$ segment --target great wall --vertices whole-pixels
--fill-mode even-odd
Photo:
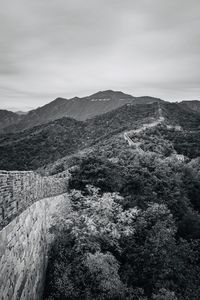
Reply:
[[[29,300],[40,300],[42,297],[46,268],[48,259],[49,237],[49,229],[53,221],[53,215],[59,212],[59,206],[63,201],[67,201],[68,179],[69,173],[63,172],[58,175],[44,177],[32,171],[23,172],[15,171],[0,171],[0,265],[0,300],[16,300],[20,299]]]
[[[157,119],[152,119],[152,122],[144,124],[139,128],[138,129],[130,130],[126,132],[124,132],[124,140],[128,142],[128,145],[135,148],[135,150],[142,154],[143,154],[144,151],[140,148],[140,142],[134,142],[132,139],[132,137],[136,134],[138,134],[150,128],[152,128],[156,127],[161,124],[164,123],[165,119],[163,115],[162,110],[160,107],[159,102],[158,104]]]
[[[143,124],[140,128],[127,131],[123,133],[123,137],[126,142],[128,143],[129,147],[131,147],[136,151],[142,155],[144,154],[144,150],[142,150],[141,146],[140,148],[141,142],[137,142],[133,141],[134,136],[151,128],[153,128],[157,127],[157,126],[165,123],[165,118],[163,115],[162,109],[161,109],[159,103],[158,106],[157,119],[152,119],[152,122]],[[185,162],[185,156],[181,154],[175,153],[170,157],[166,158],[167,160],[172,159],[176,159],[183,162],[184,160]],[[177,131],[182,131],[182,127],[178,125],[173,125],[165,124],[165,125],[168,131],[169,130],[173,129]]]

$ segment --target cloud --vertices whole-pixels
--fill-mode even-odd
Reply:
[[[68,98],[76,95],[80,96],[106,89],[118,89],[137,95],[149,93],[166,99],[173,100],[187,98],[199,98],[200,87],[200,72],[198,67],[200,59],[200,2],[196,0],[151,0],[125,0],[56,0],[20,0],[10,5],[9,1],[2,0],[0,15],[0,35],[1,39],[0,54],[0,108],[14,107],[22,109],[26,107],[35,107],[48,102],[59,96]]]

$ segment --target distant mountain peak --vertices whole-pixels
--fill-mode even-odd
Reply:
[[[131,95],[124,93],[121,91],[106,90],[104,91],[100,91],[92,95],[80,98],[79,97],[75,97],[68,99],[62,97],[58,97],[54,100],[41,107],[30,111],[25,115],[21,115],[19,120],[10,122],[8,121],[6,126],[0,125],[0,131],[2,127],[4,132],[13,132],[20,131],[26,129],[31,128],[38,125],[47,123],[54,120],[59,119],[63,117],[70,117],[79,120],[83,121],[108,112],[116,109],[126,104],[146,104],[159,101],[161,100],[156,98],[150,97],[135,97]]]
[[[74,100],[75,101],[76,100],[80,100],[81,98],[77,96],[74,97],[68,100],[71,100],[69,101]]]
[[[115,97],[124,96],[127,98],[127,97],[134,98],[132,95],[126,94],[120,91],[107,90],[103,91],[100,91],[94,94],[93,94],[87,98],[92,97],[113,97],[111,98]]]

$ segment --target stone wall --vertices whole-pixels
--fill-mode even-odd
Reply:
[[[69,175],[66,171],[57,175],[44,177],[39,175],[35,172],[29,171],[0,171],[0,230],[5,226],[24,210],[31,205],[36,201],[43,198],[61,194],[66,192],[68,187],[68,179]]]
[[[53,220],[52,216],[56,213],[58,214],[62,201],[68,201],[67,194],[64,194],[59,196],[43,199],[34,203],[25,210],[5,227],[0,232],[0,300],[23,300],[38,300],[42,299],[43,288],[44,284],[47,261],[48,245],[49,247],[48,236],[48,232]],[[30,173],[30,181],[32,182],[33,173]],[[24,182],[22,179],[22,185]]]

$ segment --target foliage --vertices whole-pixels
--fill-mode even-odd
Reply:
[[[199,240],[184,240],[177,237],[177,226],[172,214],[165,204],[148,202],[145,208],[132,207],[128,208],[123,206],[124,198],[117,193],[103,193],[98,189],[91,186],[86,186],[83,192],[76,190],[71,191],[71,209],[67,216],[58,219],[56,229],[56,239],[51,251],[47,274],[46,299],[156,299],[169,299],[173,300],[180,299],[198,299],[200,292],[199,284],[200,276],[199,253]],[[64,207],[64,212],[68,209]]]
[[[90,155],[81,161],[80,160],[80,164],[78,168],[71,172],[72,176],[69,182],[69,187],[72,188],[82,190],[84,189],[86,185],[90,184],[100,188],[102,192],[108,192],[119,191],[123,184],[123,168],[111,162],[111,161],[95,157],[94,155]]]
[[[144,118],[148,118],[154,116],[156,111],[156,106],[153,102],[151,105],[124,106],[112,111],[85,121],[80,121],[70,118],[63,118],[22,131],[12,134],[5,134],[0,136],[0,169],[13,170],[26,170],[35,169],[53,162],[67,155],[70,155],[78,151],[101,142],[127,129],[136,126],[137,122],[141,122]]]
[[[174,145],[174,149],[179,153],[184,155],[192,159],[197,157],[200,156],[200,132],[199,130],[191,131],[175,131],[171,130],[173,131],[167,131],[163,132],[163,135],[165,139],[170,141]]]
[[[160,289],[158,293],[159,294],[153,294],[153,295],[152,299],[155,300],[177,300],[177,297],[176,297],[174,292],[169,291],[163,288],[164,289]]]
[[[111,252],[112,248],[114,252],[120,253],[119,238],[132,234],[133,230],[130,224],[136,217],[138,212],[137,209],[132,209],[124,213],[120,204],[121,197],[116,194],[105,194],[101,196],[98,190],[88,186],[88,193],[87,197],[78,191],[73,191],[71,195],[72,206],[72,210],[67,219],[63,219],[59,221],[58,226],[59,233],[57,236],[55,244],[52,250],[47,278],[49,284],[46,293],[48,299],[61,299],[65,298],[70,299],[121,299],[126,292],[126,287],[122,282],[119,275],[119,264],[117,260]]]

